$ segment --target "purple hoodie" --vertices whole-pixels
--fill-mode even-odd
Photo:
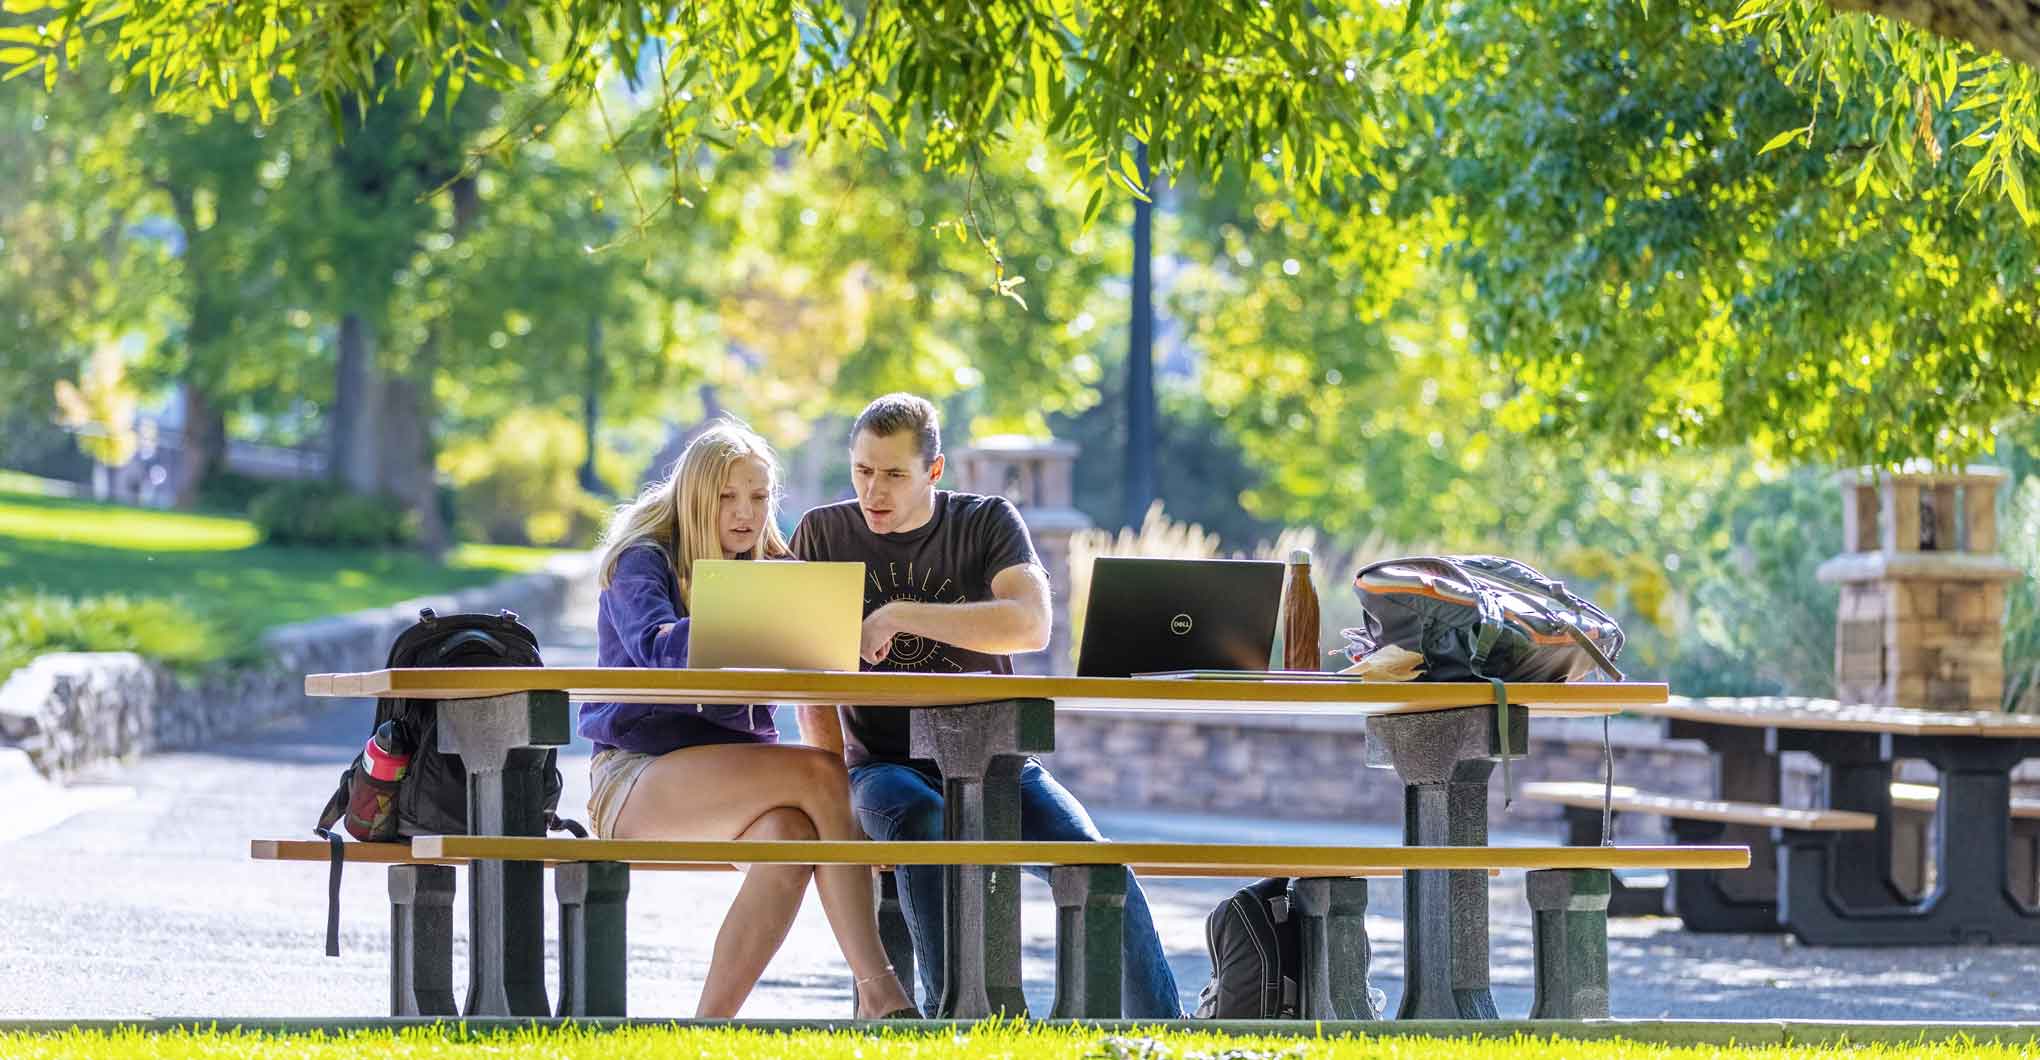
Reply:
[[[644,543],[627,549],[619,558],[609,586],[600,593],[598,613],[598,666],[687,668],[690,621],[678,593],[677,578],[661,549]],[[716,744],[777,742],[778,737],[769,706],[692,705],[592,702],[581,705],[578,731],[593,742],[597,751],[612,748],[657,755],[687,747]]]

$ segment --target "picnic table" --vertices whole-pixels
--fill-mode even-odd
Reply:
[[[1507,685],[1509,708],[1499,711],[1489,683],[1369,683],[1332,679],[1206,680],[631,668],[420,668],[308,676],[308,696],[437,699],[442,748],[461,755],[469,773],[470,836],[541,836],[542,749],[567,744],[573,727],[569,701],[740,704],[856,705],[912,709],[912,753],[933,760],[943,777],[947,840],[1008,841],[1020,839],[1019,769],[1027,756],[1053,750],[1054,712],[1148,707],[1229,712],[1363,715],[1367,720],[1369,765],[1395,769],[1405,786],[1405,842],[1412,846],[1486,846],[1488,778],[1498,757],[1522,754],[1530,715],[1598,715],[1666,700],[1665,685],[1638,683],[1518,684]],[[1486,871],[1440,868],[1405,873],[1406,990],[1398,1015],[1405,1018],[1496,1018],[1489,986]],[[477,858],[471,870],[469,1015],[545,1015],[543,863]],[[1026,1011],[1021,985],[1017,865],[955,865],[947,873],[945,984],[940,1013],[960,1018]]]
[[[1724,838],[1751,846],[1753,868],[1736,879],[1714,876],[1722,916],[1750,920],[1747,930],[1763,930],[1767,920],[1809,943],[1836,945],[1920,945],[1977,942],[2040,943],[2040,913],[2020,900],[2009,881],[2011,834],[2010,772],[2023,760],[2040,755],[2040,717],[1841,704],[1831,700],[1796,698],[1732,699],[1675,699],[1631,706],[1632,712],[1665,719],[1668,736],[1699,739],[1713,756],[1717,799],[1775,805],[1781,792],[1780,753],[1804,751],[1818,760],[1822,773],[1817,795],[1822,809],[1867,814],[1875,823],[1869,828],[1810,830],[1732,824]],[[1893,764],[1907,758],[1924,759],[1939,772],[1933,892],[1915,900],[1893,867]]]

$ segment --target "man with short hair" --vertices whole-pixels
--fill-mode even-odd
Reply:
[[[850,450],[855,499],[813,509],[803,517],[791,542],[792,551],[802,561],[859,561],[867,565],[862,651],[865,669],[945,673],[1013,673],[1010,654],[1045,649],[1051,630],[1048,581],[1018,513],[1007,499],[936,489],[944,467],[936,409],[925,398],[893,393],[871,402],[853,425]],[[846,752],[855,814],[868,836],[883,841],[940,840],[945,832],[941,778],[932,762],[911,758],[908,711],[846,707],[802,707],[799,724],[806,742]],[[1124,909],[1122,1015],[1128,1018],[1180,1018],[1181,1002],[1143,894],[1130,873]],[[902,906],[914,943],[926,1006],[942,999],[943,869],[925,866],[900,868]],[[1100,841],[1104,838],[1079,802],[1030,756],[1021,770],[1021,838],[1039,841]]]

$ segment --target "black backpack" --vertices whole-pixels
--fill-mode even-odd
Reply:
[[[1213,910],[1206,919],[1207,945],[1214,975],[1201,992],[1195,1017],[1217,1019],[1291,1019],[1300,1017],[1301,952],[1300,917],[1290,916],[1292,902],[1289,878],[1269,878],[1245,886]]]
[[[344,820],[347,832],[365,842],[403,842],[416,835],[461,835],[467,832],[467,773],[459,756],[439,750],[436,727],[437,700],[380,697],[371,734],[391,721],[411,759],[401,781],[384,781],[371,776],[361,753],[347,767],[313,830],[332,845],[327,953],[337,955],[337,901],[345,845],[332,826]],[[528,667],[543,666],[534,633],[514,613],[437,615],[432,608],[423,608],[417,621],[396,638],[387,657],[387,668],[505,666]],[[546,751],[544,808],[547,828],[586,837],[584,828],[555,814],[564,783],[553,750]]]

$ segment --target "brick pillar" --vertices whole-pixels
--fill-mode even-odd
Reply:
[[[1995,493],[2007,476],[2000,468],[1974,467],[1948,472],[1846,472],[1840,477],[1844,496],[1844,552],[1821,566],[1817,576],[1840,587],[1836,643],[1837,697],[1844,702],[1943,710],[2000,710],[2002,705],[2005,585],[2020,572],[1995,551]]]
[[[1048,574],[1052,597],[1053,633],[1047,651],[1014,657],[1017,672],[1034,674],[1067,673],[1072,652],[1069,640],[1069,541],[1074,534],[1093,526],[1088,517],[1074,508],[1073,467],[1080,447],[1064,441],[995,435],[949,451],[947,468],[954,488],[966,492],[1005,496],[1016,505]]]

